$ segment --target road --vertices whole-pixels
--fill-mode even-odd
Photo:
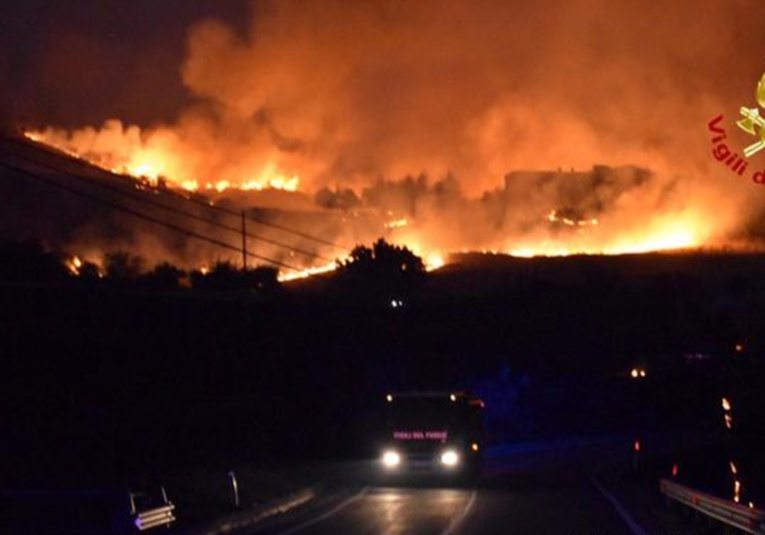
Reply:
[[[691,532],[680,516],[666,510],[656,514],[650,509],[662,503],[653,495],[637,504],[637,514],[629,509],[636,503],[622,503],[613,472],[621,461],[628,460],[623,443],[595,442],[586,444],[571,443],[520,450],[512,448],[498,449],[490,453],[482,478],[473,486],[463,487],[435,482],[418,483],[401,486],[371,485],[349,488],[345,492],[308,509],[279,519],[273,523],[235,532],[239,534],[266,535],[318,535],[322,534],[417,535],[497,534],[528,535],[645,535],[651,533]],[[649,517],[649,526],[643,523]]]

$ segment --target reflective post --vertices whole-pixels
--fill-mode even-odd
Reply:
[[[240,504],[238,485],[237,479],[234,471],[229,471],[228,476],[231,482],[234,498],[234,504],[235,508],[239,508]]]

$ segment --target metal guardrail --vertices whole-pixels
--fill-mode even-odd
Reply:
[[[765,511],[753,508],[731,501],[722,499],[677,483],[668,479],[660,479],[660,491],[667,497],[679,502],[723,523],[749,533],[757,535],[765,535]]]
[[[161,492],[163,504],[159,506],[148,508],[139,512],[136,502],[136,498],[143,496],[145,494],[129,492],[130,509],[130,513],[134,520],[135,527],[141,532],[153,528],[163,526],[168,527],[177,520],[174,514],[175,507],[173,503],[168,500],[164,487],[162,487]]]

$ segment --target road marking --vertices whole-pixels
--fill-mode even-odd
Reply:
[[[609,492],[598,480],[594,470],[591,476],[591,481],[601,493],[611,504],[632,533],[635,535],[648,535],[646,531],[640,526],[614,495]]]
[[[466,505],[462,511],[458,516],[453,519],[447,527],[440,535],[452,535],[459,526],[464,520],[470,512],[475,502],[477,493],[473,490],[469,499]]]
[[[295,495],[289,500],[272,507],[259,512],[253,516],[248,515],[245,517],[238,516],[232,519],[226,521],[220,525],[204,531],[200,532],[199,535],[221,535],[232,531],[236,531],[256,524],[270,517],[285,513],[314,499],[316,494],[311,490],[305,490]]]
[[[278,533],[278,535],[290,535],[323,521],[338,513],[366,495],[369,487],[365,487],[355,495],[348,498],[328,511],[317,517],[311,519],[289,529]]]

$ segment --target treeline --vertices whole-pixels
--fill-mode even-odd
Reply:
[[[58,283],[76,282],[80,284],[113,286],[165,290],[195,289],[212,290],[269,290],[278,286],[278,269],[266,265],[244,270],[227,261],[218,261],[208,269],[185,270],[165,261],[147,269],[147,262],[143,257],[120,251],[105,253],[102,266],[65,252],[53,250],[38,240],[0,243],[0,281],[7,282]]]
[[[185,270],[168,262],[161,262],[149,268],[145,258],[122,251],[109,252],[105,254],[101,265],[62,251],[55,250],[38,240],[0,242],[0,282],[73,283],[166,290],[197,289],[206,290],[241,290],[270,291],[280,286],[278,269],[269,265],[243,269],[229,261],[217,261],[208,268]],[[381,238],[370,247],[360,245],[354,248],[347,259],[337,263],[338,284],[353,290],[382,291],[410,289],[422,281],[425,271],[423,260],[407,248],[390,244]]]

